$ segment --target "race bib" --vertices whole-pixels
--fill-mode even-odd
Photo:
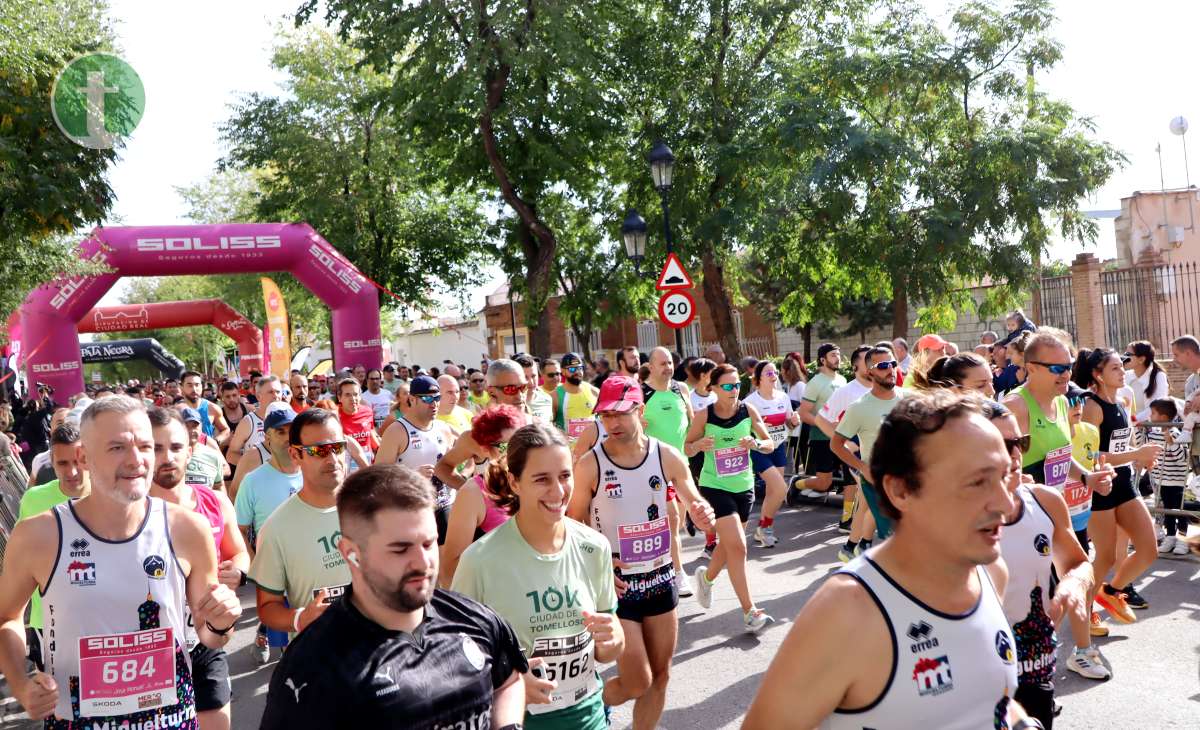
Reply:
[[[567,424],[567,434],[570,439],[574,440],[579,438],[587,428],[593,419],[587,418],[582,419],[570,419]]]
[[[744,448],[738,446],[726,448],[716,449],[713,453],[717,476],[728,476],[742,473],[750,468],[749,451]]]
[[[1073,517],[1090,511],[1091,507],[1092,489],[1081,482],[1076,480],[1067,480],[1063,489],[1063,495],[1069,510],[1069,514]]]
[[[670,530],[666,516],[654,520],[630,525],[619,525],[618,530],[618,545],[620,560],[628,566],[622,569],[622,573],[642,573],[659,567],[658,561],[670,553]]]
[[[572,636],[536,638],[530,659],[541,658],[546,662],[542,665],[543,678],[556,682],[557,686],[550,696],[551,701],[547,704],[529,704],[526,709],[530,714],[539,715],[571,707],[588,697],[599,688],[594,667],[594,646],[591,634],[585,630]]]
[[[768,432],[770,437],[777,447],[782,444],[787,440],[787,428],[785,423],[780,425],[768,425]]]
[[[1109,453],[1114,454],[1118,454],[1127,452],[1131,450],[1131,442],[1132,430],[1129,426],[1125,428],[1115,429],[1111,433],[1109,445]]]
[[[79,669],[79,710],[82,717],[117,716],[155,709],[177,703],[175,664],[175,646],[173,629],[168,627],[125,633],[81,637],[78,641]]]
[[[1062,491],[1069,475],[1072,457],[1072,448],[1069,444],[1049,451],[1044,460],[1044,471],[1045,485]]]
[[[327,591],[328,603],[332,604],[341,598],[346,592],[350,584],[341,584],[343,585],[330,586],[323,589]],[[315,600],[321,589],[314,589],[312,593],[313,600]]]

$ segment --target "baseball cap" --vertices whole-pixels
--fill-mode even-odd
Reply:
[[[184,422],[192,422],[201,423],[203,422],[198,410],[190,407],[186,407],[180,410]]]
[[[416,396],[440,393],[440,387],[435,379],[427,375],[419,375],[411,379],[409,386],[409,391],[411,395]]]
[[[916,348],[918,352],[926,350],[937,350],[944,349],[948,342],[938,334],[928,334],[923,336],[917,341]]]
[[[572,364],[582,364],[582,358],[579,354],[572,352],[568,352],[562,356],[560,363],[563,367]]]
[[[594,413],[609,412],[625,413],[644,403],[641,387],[637,380],[628,376],[618,376],[614,375],[605,380],[601,386]]]
[[[268,417],[273,413],[285,411],[291,413],[293,412],[291,406],[287,403],[279,401],[275,401],[268,405],[266,413],[266,417]],[[265,423],[266,418],[264,418]]]
[[[823,343],[818,347],[817,354],[817,359],[819,360],[823,358],[829,353],[840,349],[836,344],[830,343]]]
[[[294,421],[295,415],[294,411],[290,407],[280,410],[270,410],[264,422],[264,429],[273,429],[290,424]]]

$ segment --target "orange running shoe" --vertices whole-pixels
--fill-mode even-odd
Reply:
[[[1114,594],[1107,592],[1110,587],[1106,582],[1099,588],[1094,601],[1107,610],[1112,618],[1124,624],[1131,624],[1137,620],[1135,615],[1126,602],[1123,594],[1119,593]]]
[[[1105,637],[1109,635],[1110,631],[1108,627],[1097,612],[1093,611],[1090,617],[1090,626],[1089,630],[1092,637]]]

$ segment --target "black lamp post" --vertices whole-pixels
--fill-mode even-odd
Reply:
[[[640,275],[640,264],[644,260],[648,229],[645,221],[635,209],[630,209],[622,225],[621,231],[625,249],[628,257],[634,263],[636,272]]]
[[[655,189],[659,192],[662,203],[664,234],[667,254],[673,253],[673,239],[670,228],[669,217],[668,194],[672,187],[675,157],[664,141],[660,139],[653,146],[648,157]],[[676,352],[683,358],[682,331],[676,327],[675,332]]]

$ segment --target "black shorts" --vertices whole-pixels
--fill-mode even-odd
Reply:
[[[441,507],[435,509],[435,520],[437,528],[438,538],[438,544],[443,546],[445,539],[450,511],[451,507]]]
[[[191,651],[192,672],[195,691],[195,703],[197,712],[201,712],[221,709],[231,702],[231,684],[226,652],[222,650],[210,648],[198,643]]]
[[[1075,537],[1085,553],[1089,552],[1090,538],[1086,527],[1083,529],[1074,531]]]
[[[753,489],[744,492],[736,493],[710,487],[700,486],[699,491],[701,495],[713,508],[716,520],[736,513],[742,523],[747,523],[754,501],[754,493]]]
[[[1138,495],[1128,468],[1117,469],[1117,476],[1113,479],[1111,492],[1107,495],[1102,495],[1093,491],[1092,502],[1092,512],[1111,510],[1127,502],[1137,499]]]
[[[630,584],[625,595],[619,598],[616,614],[618,618],[640,623],[646,618],[668,613],[676,608],[679,600],[677,588],[674,581],[675,573],[672,563],[668,561],[666,565],[647,573],[623,576],[619,570],[614,568],[614,573]]]
[[[1054,702],[1055,688],[1052,682],[1045,684],[1019,683],[1013,698],[1020,703],[1027,714],[1040,721],[1046,730],[1052,730],[1054,718]]]
[[[810,474],[832,473],[840,462],[831,451],[830,441],[826,439],[810,439],[806,472]]]

